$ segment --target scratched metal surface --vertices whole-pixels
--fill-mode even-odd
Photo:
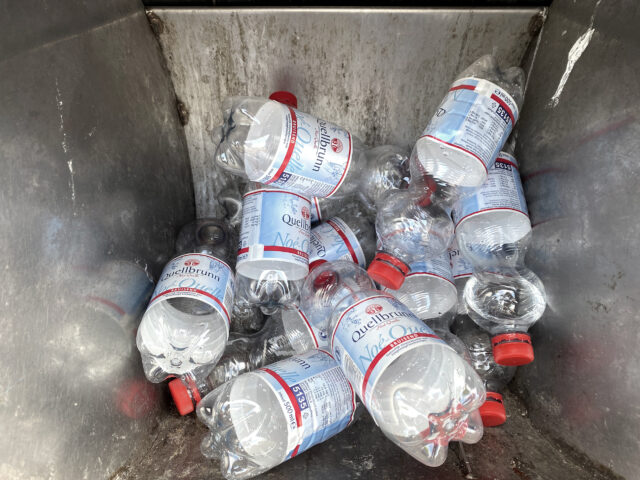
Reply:
[[[185,140],[178,121],[170,79],[163,68],[160,51],[140,4],[131,0],[104,2],[64,0],[0,2],[0,180],[0,269],[4,278],[0,292],[0,376],[3,382],[0,391],[0,479],[107,479],[129,458],[134,447],[146,443],[163,405],[157,390],[144,380],[134,340],[139,314],[152,290],[149,274],[156,274],[173,249],[174,227],[194,217],[193,194]]]
[[[640,5],[636,1],[612,0],[574,2],[567,0],[556,0],[551,7],[530,80],[519,131],[517,152],[523,166],[524,184],[534,227],[533,244],[529,264],[544,280],[550,299],[545,317],[533,329],[537,361],[520,370],[520,382],[534,421],[628,479],[639,478],[640,458],[640,302],[640,252],[636,246],[640,233],[637,211],[640,200],[638,152],[640,148],[640,34]]]
[[[480,55],[494,51],[502,64],[520,64],[531,38],[533,19],[542,9],[536,8],[504,9],[422,9],[418,10],[360,9],[171,9],[153,8],[156,30],[179,98],[190,114],[185,130],[192,166],[198,215],[210,214],[215,205],[216,193],[225,182],[214,168],[212,131],[221,121],[221,103],[228,95],[249,95],[268,96],[271,91],[286,89],[298,95],[300,109],[345,126],[371,146],[388,143],[410,146],[422,131],[456,73]]]

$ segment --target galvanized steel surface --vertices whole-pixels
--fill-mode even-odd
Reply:
[[[156,274],[173,250],[174,228],[194,217],[193,196],[186,147],[175,109],[175,97],[158,48],[140,5],[134,1],[90,2],[69,0],[54,2],[5,2],[0,9],[0,102],[2,109],[0,116],[0,270],[4,278],[0,296],[0,375],[4,386],[0,390],[0,479],[92,479],[110,477],[130,456],[135,446],[144,445],[156,424],[162,402],[158,390],[145,381],[134,341],[139,315],[153,289],[149,276]]]
[[[395,10],[378,9],[153,9],[154,24],[179,98],[189,112],[189,120],[185,128],[193,172],[197,211],[200,216],[211,214],[215,205],[216,193],[227,180],[220,179],[213,162],[215,147],[211,133],[222,121],[221,103],[226,96],[241,95],[267,96],[274,90],[288,90],[297,95],[299,108],[343,126],[372,146],[387,143],[411,146],[426,125],[456,74],[480,55],[494,52],[503,65],[519,65],[531,38],[530,27],[541,10],[534,8],[520,9],[414,9]]]
[[[549,297],[546,315],[533,329],[536,362],[520,369],[520,382],[534,422],[628,479],[638,478],[640,466],[640,294],[640,252],[636,246],[640,233],[637,215],[640,202],[640,163],[637,155],[640,148],[640,34],[640,4],[629,0],[591,0],[577,3],[567,0],[556,0],[551,7],[530,80],[516,150],[523,169],[523,179],[534,229],[529,264],[544,280]]]

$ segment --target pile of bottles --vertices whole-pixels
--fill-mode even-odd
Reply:
[[[521,68],[500,69],[492,56],[483,56],[462,72],[452,85],[410,153],[402,147],[388,145],[369,148],[346,129],[298,110],[295,95],[278,91],[269,98],[228,98],[216,137],[215,163],[234,176],[239,193],[221,192],[228,217],[199,219],[181,229],[176,242],[176,256],[165,266],[137,332],[137,342],[147,379],[156,383],[167,381],[179,413],[185,415],[194,411],[210,431],[201,443],[204,456],[218,460],[226,479],[244,479],[260,474],[344,430],[366,409],[382,432],[396,445],[428,467],[444,463],[450,441],[479,442],[485,426],[498,426],[507,420],[501,393],[517,368],[535,359],[528,328],[542,316],[547,300],[542,282],[523,262],[532,231],[510,135],[523,102],[524,76]]]

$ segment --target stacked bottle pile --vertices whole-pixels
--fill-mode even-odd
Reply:
[[[227,479],[249,478],[263,472],[346,429],[365,408],[385,435],[407,453],[430,467],[444,463],[449,441],[478,442],[484,427],[504,422],[501,392],[523,359],[533,358],[527,328],[543,314],[545,299],[542,283],[523,263],[530,227],[515,158],[501,151],[517,119],[522,100],[523,75],[518,67],[500,71],[491,55],[478,60],[455,81],[410,154],[396,146],[367,147],[346,129],[297,110],[297,98],[288,92],[276,92],[269,98],[230,98],[225,105],[215,158],[217,165],[237,176],[240,187],[219,192],[228,218],[201,219],[184,227],[177,237],[176,256],[164,268],[136,336],[147,378],[155,383],[170,379],[169,388],[181,415],[195,411],[211,431],[201,443],[204,455],[218,460]]]

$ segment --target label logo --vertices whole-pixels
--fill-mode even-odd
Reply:
[[[436,113],[436,117],[442,117],[446,112],[446,110],[442,108],[438,108],[437,112]]]
[[[302,215],[305,220],[309,220],[310,218],[310,212],[308,207],[304,206],[303,206],[301,210]]]
[[[343,149],[343,145],[341,141],[337,138],[333,138],[331,141],[331,149],[336,153],[340,153]]]
[[[383,309],[384,308],[380,305],[378,304],[374,304],[369,306],[368,306],[365,311],[367,314],[372,315],[376,314],[382,311]]]
[[[194,259],[186,260],[184,264],[187,266],[195,266],[199,265],[200,262],[199,261]]]

